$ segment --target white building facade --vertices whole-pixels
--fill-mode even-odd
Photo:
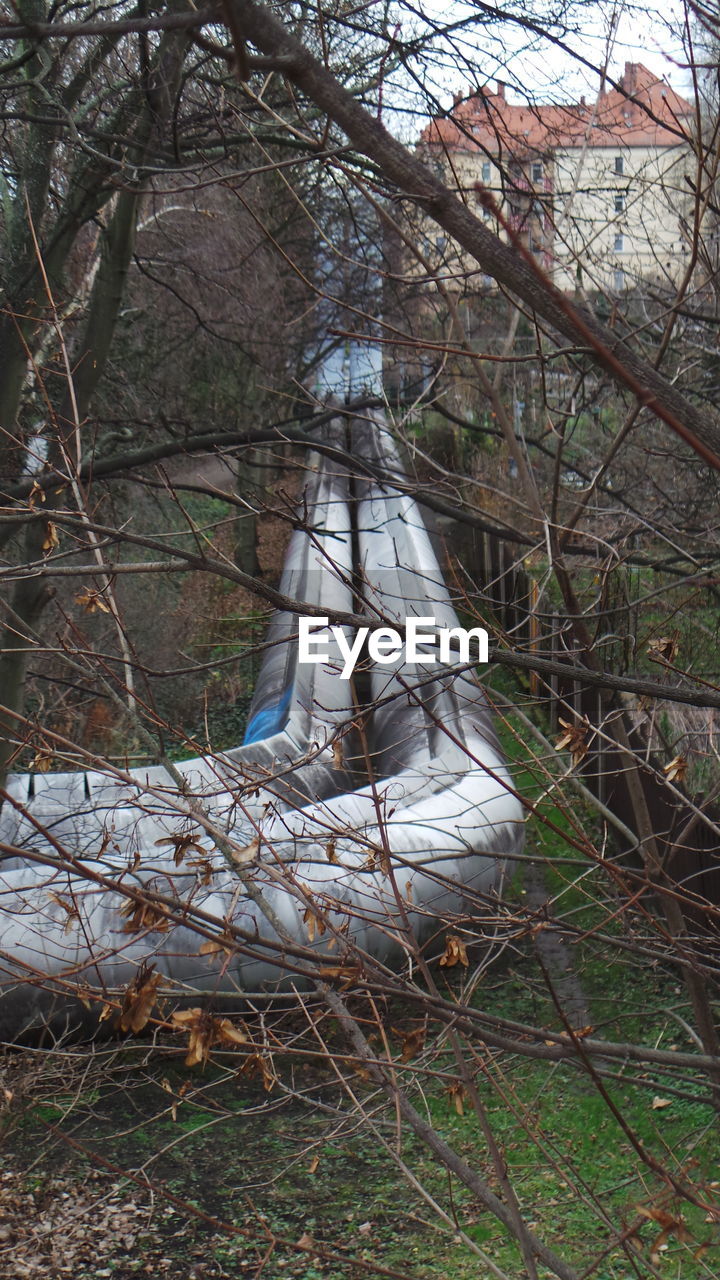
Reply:
[[[422,135],[421,149],[501,236],[506,234],[478,199],[477,183],[491,192],[511,230],[561,289],[616,294],[632,289],[674,287],[687,271],[692,244],[693,114],[692,105],[640,64],[627,63],[618,87],[601,94],[596,103],[517,105],[507,101],[503,84],[456,99],[451,116],[434,119]]]

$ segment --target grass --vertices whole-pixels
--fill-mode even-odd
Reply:
[[[138,1274],[137,1262],[172,1257],[176,1265],[198,1249],[206,1268],[200,1275],[243,1274],[273,1235],[295,1242],[308,1237],[362,1264],[371,1261],[421,1280],[466,1280],[486,1273],[456,1234],[433,1222],[431,1211],[414,1197],[372,1137],[361,1131],[337,1133],[337,1122],[292,1101],[280,1108],[257,1085],[238,1092],[233,1072],[209,1068],[202,1079],[193,1077],[200,1094],[180,1108],[176,1122],[168,1113],[162,1087],[129,1073],[97,1103],[78,1102],[67,1129],[89,1152],[84,1158],[57,1147],[43,1177],[51,1179],[53,1167],[83,1180],[93,1166],[92,1152],[110,1156],[118,1171],[141,1167],[158,1190],[157,1205],[163,1206],[162,1188],[205,1214],[217,1216],[251,1234],[233,1237],[190,1215],[187,1208],[167,1204],[148,1220],[146,1243],[135,1259],[114,1258],[115,1276]],[[593,1201],[619,1228],[637,1218],[637,1205],[677,1215],[677,1207],[662,1179],[642,1167],[626,1135],[595,1090],[569,1068],[551,1068],[519,1059],[494,1063],[481,1087],[521,1205],[537,1232],[581,1268],[599,1250],[603,1237]],[[708,1113],[690,1102],[653,1112],[651,1093],[619,1082],[609,1090],[634,1134],[673,1173],[698,1180],[710,1174],[717,1147],[707,1128]],[[449,1186],[446,1174],[414,1139],[403,1138],[403,1156],[423,1183],[456,1217],[461,1228],[512,1278],[524,1275],[515,1250],[505,1233],[460,1185]],[[425,1101],[435,1127],[493,1184],[491,1163],[474,1116],[456,1112],[446,1092],[426,1090]],[[317,1273],[330,1280],[355,1274],[352,1263],[318,1262],[281,1243],[273,1249],[271,1274],[310,1280]],[[661,1275],[691,1276],[709,1273],[696,1267],[685,1245],[670,1237],[661,1262]],[[29,1112],[8,1162],[16,1163],[19,1145],[37,1154],[43,1128],[40,1114]],[[709,1238],[703,1212],[684,1205],[682,1212],[695,1249]],[[628,1274],[628,1259],[611,1249],[598,1275],[617,1280]],[[660,1227],[646,1219],[640,1233],[646,1257]],[[322,1095],[326,1106],[341,1100],[326,1084]],[[318,1085],[314,1068],[295,1083]],[[188,1078],[180,1068],[170,1071],[175,1084]],[[704,1255],[705,1267],[718,1260],[715,1248]],[[137,1198],[137,1189],[128,1181],[127,1192]],[[499,1087],[513,1106],[500,1101]]]
[[[274,1061],[281,1083],[267,1094],[258,1080],[239,1075],[231,1056],[200,1072],[182,1067],[177,1055],[138,1044],[107,1055],[114,1067],[88,1078],[75,1094],[68,1083],[53,1096],[30,1096],[5,1144],[4,1158],[33,1196],[46,1199],[54,1177],[83,1185],[92,1170],[108,1180],[123,1205],[143,1199],[135,1183],[122,1177],[136,1169],[155,1188],[131,1257],[120,1241],[101,1261],[118,1280],[146,1272],[187,1280],[254,1275],[266,1255],[263,1276],[305,1280],[354,1280],[375,1263],[417,1280],[470,1280],[491,1272],[460,1238],[460,1230],[512,1280],[523,1280],[525,1270],[507,1233],[410,1133],[397,1131],[393,1110],[380,1113],[369,1082],[350,1073],[349,1084],[417,1177],[457,1225],[446,1227],[410,1188],[321,1062],[278,1052]],[[707,1220],[720,1182],[716,1125],[703,1080],[691,1072],[684,1078],[623,1060],[606,1061],[599,1081],[585,1069],[494,1051],[470,1039],[465,1051],[523,1213],[535,1232],[582,1273],[591,1263],[595,1280],[624,1280],[635,1273],[687,1280],[720,1274],[718,1222]],[[500,729],[518,788],[536,810],[529,824],[527,848],[539,861],[555,919],[566,927],[565,952],[588,1006],[594,1037],[690,1050],[694,1045],[683,1023],[691,1020],[681,981],[673,967],[624,946],[633,941],[653,943],[652,918],[612,914],[617,903],[603,866],[586,861],[570,841],[601,844],[602,832],[593,811],[551,789],[518,718],[511,715]],[[423,1057],[402,1065],[398,1029],[415,1028],[417,1015],[399,1002],[383,1010],[383,1026],[398,1055],[396,1070],[422,1113],[497,1193],[500,1189],[484,1136],[467,1098],[459,1114],[448,1086],[458,1075],[441,1028],[430,1026]],[[518,929],[478,984],[472,1002],[489,1013],[558,1032],[563,1025],[538,964],[536,936]],[[509,884],[508,909],[522,922],[528,897],[523,863]],[[440,986],[460,999],[467,974],[459,969],[436,972]],[[617,1244],[617,1234],[633,1233],[635,1261]],[[96,1263],[74,1268],[78,1280],[100,1274]],[[545,763],[555,775],[567,763],[553,752]],[[206,1216],[232,1223],[242,1233],[233,1236]],[[309,1046],[297,1019],[295,1047]],[[80,1151],[65,1146],[57,1130],[82,1145]],[[97,1166],[98,1157],[111,1160],[112,1172]],[[480,945],[470,952],[473,963],[485,954]],[[321,1246],[345,1260],[316,1254]],[[277,1035],[291,1034],[286,1019]]]
[[[2,1155],[30,1184],[38,1175],[31,1162],[41,1156],[45,1196],[55,1174],[83,1182],[94,1165],[95,1153],[113,1162],[111,1181],[116,1187],[123,1171],[139,1169],[156,1189],[157,1210],[148,1213],[145,1243],[133,1260],[118,1246],[113,1275],[128,1276],[169,1256],[176,1267],[196,1249],[204,1261],[200,1276],[242,1275],[275,1234],[293,1242],[307,1236],[361,1263],[369,1260],[421,1280],[466,1280],[486,1273],[472,1254],[409,1189],[377,1142],[350,1117],[345,1122],[289,1097],[284,1103],[254,1083],[239,1082],[232,1065],[210,1067],[202,1074],[149,1055],[146,1068],[125,1065],[105,1087],[81,1093],[68,1108],[69,1095],[29,1107]],[[523,1210],[536,1231],[582,1269],[609,1238],[597,1208],[619,1229],[637,1220],[646,1261],[660,1226],[638,1216],[638,1206],[678,1218],[679,1203],[669,1190],[666,1174],[703,1186],[717,1175],[717,1143],[710,1112],[696,1101],[672,1098],[668,1107],[652,1108],[667,1082],[657,1073],[647,1089],[623,1079],[605,1082],[609,1099],[622,1114],[624,1128],[590,1081],[568,1067],[535,1062],[517,1056],[481,1054],[479,1087]],[[515,1250],[502,1229],[410,1134],[402,1137],[402,1157],[458,1224],[513,1280],[524,1275]],[[497,1189],[489,1153],[469,1106],[459,1115],[446,1088],[429,1079],[418,1101],[441,1134]],[[692,1245],[670,1236],[660,1256],[661,1275],[686,1278],[710,1274],[719,1259],[716,1229],[706,1224],[703,1210],[684,1204],[680,1211]],[[492,1011],[516,1018],[542,1016],[542,998],[521,954],[481,992]],[[314,1260],[278,1243],[269,1274],[332,1280],[354,1276],[354,1266]],[[342,1095],[317,1065],[302,1068],[286,1060],[277,1066],[283,1081],[332,1110],[342,1106]],[[164,1190],[203,1213],[232,1222],[251,1234],[234,1237],[162,1198]],[[625,1280],[630,1264],[617,1248],[603,1260],[602,1280]],[[664,974],[642,993],[650,1006],[666,998]],[[173,1120],[166,1086],[188,1091]],[[665,1176],[643,1164],[634,1142],[662,1164]],[[446,1048],[438,1047],[431,1066],[453,1072]],[[82,1145],[82,1155],[57,1140],[58,1128]],[[701,1264],[693,1262],[692,1250],[713,1241]],[[387,1139],[394,1133],[391,1115],[380,1122]],[[645,1026],[651,1040],[658,1030],[654,1015]],[[136,1202],[138,1189],[128,1180],[125,1195]],[[368,1087],[357,1080],[352,1087],[367,1095]],[[76,1271],[79,1280],[95,1273]]]

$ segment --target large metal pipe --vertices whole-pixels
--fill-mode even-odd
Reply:
[[[306,959],[290,958],[293,946],[323,948],[334,933],[334,964],[361,968],[397,961],[416,942],[419,946],[458,915],[477,914],[482,896],[497,886],[504,864],[522,845],[522,814],[492,729],[490,712],[480,686],[456,664],[440,668],[429,661],[368,664],[370,695],[363,716],[335,652],[326,664],[300,666],[288,642],[292,628],[283,620],[270,631],[283,642],[265,659],[250,720],[250,739],[264,726],[272,732],[220,757],[186,762],[180,770],[201,783],[196,796],[180,795],[167,774],[147,772],[147,786],[123,784],[121,796],[103,798],[98,779],[57,783],[59,809],[72,788],[74,810],[57,814],[53,836],[79,861],[62,869],[14,865],[0,874],[2,926],[0,1033],[6,1037],[49,1017],[52,1001],[78,988],[91,998],[128,985],[143,963],[154,963],[180,995],[265,993],[314,980]],[[444,627],[457,620],[415,501],[389,484],[356,482],[358,571],[366,613],[403,622],[406,615],[432,616]],[[306,567],[290,585],[293,596],[332,610],[350,608],[352,563],[345,476],[323,463],[309,509],[312,532],[296,532],[287,564]],[[240,933],[241,949],[206,956],[191,925],[145,916],[140,932],[129,930],[118,885],[180,899],[180,915],[231,923]],[[352,789],[334,765],[339,743],[350,742],[357,719],[364,720],[368,780]],[[397,471],[400,462],[382,422],[354,425],[354,444],[367,457]],[[97,848],[103,821],[93,821],[93,801],[118,820],[110,842]],[[192,830],[197,847],[179,866],[170,840]],[[21,833],[28,847],[50,855],[53,843],[26,824]],[[241,886],[229,853],[244,848],[258,855],[242,869],[249,883]],[[262,786],[259,801],[234,792],[234,780]],[[204,829],[196,816],[199,803],[208,816]],[[292,784],[272,779],[289,768]],[[318,547],[327,569],[317,567]]]
[[[333,735],[349,714],[346,691],[337,679],[342,657],[331,639],[327,664],[297,668],[296,615],[277,611],[272,617],[263,660],[251,704],[245,742],[241,747],[176,763],[175,771],[221,824],[263,813],[270,807],[285,807],[335,792],[351,779],[347,769],[336,767],[332,747]],[[0,812],[0,842],[21,847],[38,841],[37,823],[77,856],[91,856],[111,830],[114,844],[151,848],[153,839],[167,835],[161,813],[178,788],[164,765],[130,767],[122,776],[114,769],[10,775],[6,789],[19,808],[6,801]],[[330,613],[352,611],[352,546],[346,472],[320,455],[309,454],[302,502],[310,514],[311,527],[293,530],[278,590],[290,600],[303,600]],[[336,420],[329,428],[329,442],[343,443],[342,427]],[[1,865],[6,873],[13,864],[6,858]]]

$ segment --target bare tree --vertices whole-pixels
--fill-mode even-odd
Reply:
[[[695,1164],[644,1124],[621,1089],[644,1091],[646,1111],[699,1107],[709,1123],[718,1104],[716,847],[718,834],[717,493],[720,441],[713,377],[716,330],[716,125],[695,110],[674,114],[679,151],[671,173],[635,172],[636,196],[671,186],[685,230],[678,271],[635,269],[630,288],[614,289],[579,197],[590,160],[555,194],[534,191],[553,145],[544,133],[535,156],[500,116],[498,80],[515,39],[569,52],[594,10],[582,5],[559,12],[463,10],[437,21],[406,5],[395,12],[341,6],[316,15],[234,0],[219,14],[161,8],[157,13],[19,10],[6,77],[9,284],[2,330],[9,377],[3,392],[6,625],[1,662],[5,763],[30,768],[39,796],[46,767],[90,771],[137,790],[134,760],[148,771],[141,819],[175,824],[162,839],[176,865],[163,887],[117,873],[111,841],[86,867],[69,837],[8,785],[4,808],[25,825],[3,853],[47,868],[56,913],[78,928],[75,876],[97,900],[124,897],[121,944],[184,928],[184,953],[218,967],[269,962],[296,983],[295,1018],[255,1016],[245,1023],[203,1004],[213,980],[184,1009],[161,1004],[189,994],[143,966],[126,986],[81,987],[79,995],[125,1032],[151,1028],[164,1045],[183,1034],[191,1066],[228,1053],[269,1087],[294,1092],[294,1066],[318,1053],[342,1092],[342,1125],[360,1120],[419,1198],[492,1275],[656,1275],[668,1244],[683,1275],[716,1244],[717,1200],[701,1139]],[[304,609],[278,591],[275,576],[293,526],[323,539],[300,503],[310,444],[360,493],[368,475],[390,494],[409,493],[461,549],[446,567],[456,603],[493,632],[490,691],[531,834],[510,882],[418,927],[403,863],[388,854],[392,816],[382,805],[368,725],[400,705],[360,687],[329,750],[329,769],[357,769],[379,806],[372,848],[348,817],[338,839],[393,896],[393,963],[342,932],[339,893],[305,885],[277,830],[258,860],[264,828],[242,849],[212,796],[231,736],[183,718],[183,700],[231,672],[216,702],[247,692],[246,643],[258,643],[270,607]],[[576,1154],[543,1128],[536,1102],[556,1075],[583,1092],[627,1149],[632,1196],[625,1204],[580,1171]],[[509,1125],[594,1223],[590,1240],[565,1236],[515,1163]],[[655,108],[607,57],[577,53],[596,78],[592,129],[609,101],[649,121]],[[351,451],[350,424],[382,407],[409,460],[408,474]],[[300,810],[305,757],[233,779],[235,803],[248,814],[261,784]],[[210,850],[230,875],[254,927],[197,905]],[[516,1254],[509,1264],[477,1242],[467,1202],[507,1232]],[[389,621],[357,601],[364,585],[358,568],[333,619],[349,628]],[[407,1131],[446,1173],[451,1190],[440,1189],[401,1144]],[[432,1102],[442,1088],[449,1110],[474,1117],[472,1139],[456,1139]],[[444,112],[434,84],[460,71],[472,88]],[[333,834],[315,852],[329,885],[339,856]],[[258,519],[262,579],[241,542]],[[276,892],[294,901],[297,931],[277,922]],[[432,717],[432,695],[419,679],[404,694]],[[203,755],[203,778],[188,779],[176,756]],[[516,1007],[496,1007],[518,972],[523,991]],[[607,994],[625,965],[638,990]],[[349,387],[352,406],[325,405],[325,395]],[[378,383],[379,351],[394,361],[394,376]],[[623,212],[614,208],[601,234],[614,240]],[[514,103],[535,123],[545,120],[539,103]],[[437,741],[453,743],[453,725],[435,718]],[[551,232],[564,265],[559,275],[549,259]],[[344,424],[330,442],[322,430],[332,416]],[[525,1093],[520,1069],[542,1070]],[[337,549],[327,570],[344,579]],[[327,1239],[302,1245],[322,1258]],[[468,1196],[459,1214],[452,1187]]]

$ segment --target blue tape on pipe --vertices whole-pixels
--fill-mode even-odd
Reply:
[[[279,703],[265,707],[252,716],[248,723],[242,745],[248,745],[264,739],[281,730],[286,722],[292,691],[292,685],[284,693]]]

